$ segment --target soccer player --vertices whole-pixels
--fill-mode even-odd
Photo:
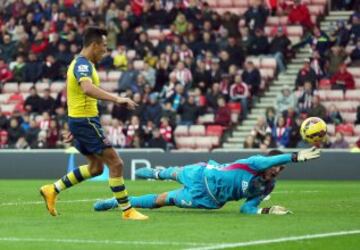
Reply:
[[[271,193],[275,185],[275,179],[284,168],[286,163],[297,162],[301,162],[314,159],[320,157],[320,149],[312,148],[293,153],[283,153],[278,150],[273,150],[269,152],[268,156],[262,156],[258,155],[245,159],[238,160],[232,163],[222,164],[212,161],[179,167],[171,167],[160,170],[149,168],[141,168],[136,171],[136,175],[141,178],[164,180],[175,180],[182,184],[182,188],[164,193],[159,195],[155,194],[150,194],[138,197],[130,197],[130,201],[134,207],[145,208],[159,208],[165,206],[174,206],[182,208],[191,208],[218,209],[225,205],[227,201],[236,201],[242,199],[246,199],[245,203],[240,207],[240,212],[247,214],[271,214],[282,215],[292,213],[287,209],[280,206],[275,206],[259,208],[259,205],[264,198]],[[109,199],[96,202],[94,206],[95,211],[104,211],[118,206],[116,199]]]
[[[97,27],[89,27],[84,31],[83,42],[83,48],[78,56],[76,56],[68,67],[67,76],[67,87],[68,121],[71,134],[66,134],[68,142],[74,138],[75,146],[87,159],[88,164],[81,166],[63,177],[52,184],[46,185],[41,187],[40,192],[44,199],[49,213],[54,216],[58,215],[56,208],[56,199],[59,193],[85,180],[98,175],[102,174],[104,163],[108,166],[110,170],[109,184],[112,191],[117,202],[123,211],[122,215],[123,219],[140,220],[144,220],[148,218],[134,209],[128,199],[128,193],[124,184],[123,173],[123,162],[117,153],[106,138],[100,123],[97,105],[99,100],[111,101],[117,104],[127,105],[128,108],[134,109],[136,105],[131,99],[119,97],[103,90],[99,86],[100,84],[99,77],[95,68],[95,64],[99,62],[107,50],[106,31]]]

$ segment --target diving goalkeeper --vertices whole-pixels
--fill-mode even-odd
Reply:
[[[225,205],[227,201],[237,201],[241,199],[247,199],[240,209],[240,213],[251,214],[269,214],[284,215],[290,213],[290,210],[280,206],[275,206],[260,208],[259,206],[263,199],[272,192],[275,186],[275,179],[284,168],[286,163],[295,163],[315,159],[320,157],[320,150],[314,147],[310,149],[305,149],[295,153],[283,153],[278,150],[273,150],[269,152],[267,156],[256,155],[245,159],[241,159],[231,163],[221,164],[212,160],[182,167],[171,167],[163,169],[141,168],[136,171],[136,176],[145,179],[168,180],[175,180],[184,186],[182,188],[160,194],[149,194],[137,197],[130,197],[130,201],[133,207],[154,209],[166,206],[174,206],[182,208],[218,209]],[[103,211],[118,207],[116,199],[100,200],[94,204],[95,211]]]

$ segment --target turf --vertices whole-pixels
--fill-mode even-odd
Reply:
[[[157,210],[141,210],[151,218],[145,222],[124,221],[120,219],[120,212],[116,210],[107,212],[97,213],[92,210],[93,201],[99,198],[105,198],[111,195],[106,182],[87,182],[62,193],[57,207],[61,215],[55,218],[48,215],[38,193],[38,188],[48,181],[18,181],[2,180],[0,184],[0,249],[67,249],[181,249],[226,243],[234,243],[341,231],[360,230],[360,182],[279,181],[270,201],[263,202],[265,206],[276,204],[285,206],[293,210],[294,214],[287,216],[255,216],[243,215],[239,213],[240,202],[233,202],[228,204],[222,209],[214,211],[200,210],[189,210],[174,208],[165,208]],[[327,238],[303,240],[242,247],[248,249],[359,249],[360,243],[360,234],[354,234]],[[128,181],[127,185],[131,194],[158,193],[177,188],[178,184],[171,182],[140,181],[132,182]],[[69,243],[60,240],[75,240]]]

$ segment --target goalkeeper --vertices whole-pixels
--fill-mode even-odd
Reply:
[[[272,192],[275,186],[275,179],[284,168],[286,163],[295,163],[315,159],[320,157],[320,150],[314,147],[294,153],[283,153],[278,150],[273,150],[269,152],[267,156],[256,155],[245,159],[241,159],[231,163],[221,164],[211,160],[207,162],[199,163],[182,167],[172,167],[161,169],[141,168],[136,171],[136,176],[143,179],[174,180],[183,185],[182,188],[160,194],[149,194],[137,197],[130,197],[130,201],[133,207],[151,209],[166,206],[174,206],[182,208],[218,209],[225,205],[227,201],[236,201],[242,199],[247,199],[240,209],[240,213],[251,214],[271,214],[282,215],[292,213],[287,209],[280,206],[275,206],[260,208],[259,206],[263,199]],[[118,207],[116,199],[100,200],[94,204],[95,211],[103,211]]]

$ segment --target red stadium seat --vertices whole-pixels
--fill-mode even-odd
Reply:
[[[234,113],[240,113],[241,111],[241,104],[237,102],[229,102],[227,105],[227,106],[233,114]]]
[[[283,25],[288,25],[288,16],[281,16],[280,19],[280,24]]]
[[[209,125],[208,127],[207,125],[206,134],[209,136],[222,136],[224,128],[220,125]]]
[[[191,127],[190,125],[189,132],[190,136],[204,136],[205,134],[205,126],[203,125],[192,125]]]
[[[329,79],[321,79],[319,83],[319,89],[331,89],[331,83]]]
[[[344,134],[344,135],[351,136],[354,134],[354,129],[353,124],[346,123],[348,124],[341,124],[337,126],[336,127],[336,132],[340,132]]]

